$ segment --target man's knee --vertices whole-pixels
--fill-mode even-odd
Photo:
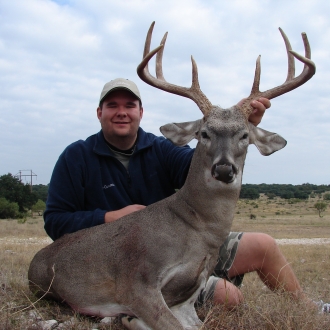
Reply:
[[[223,279],[219,279],[215,287],[213,298],[214,305],[215,304],[220,304],[225,306],[226,308],[231,309],[235,307],[243,302],[243,295],[240,289],[228,281],[227,281]]]
[[[266,264],[268,265],[274,261],[274,257],[278,257],[281,251],[279,250],[275,240],[270,236],[266,234],[262,233],[244,233],[244,234],[238,247],[236,257],[232,266],[228,272],[229,277],[231,277],[253,271],[257,271],[263,268]]]
[[[262,234],[261,243],[261,249],[263,256],[268,257],[270,261],[272,258],[273,257],[278,257],[281,253],[279,248],[274,238],[267,234]]]
[[[249,240],[248,246],[249,244],[254,251],[255,256],[260,258],[264,258],[273,254],[274,253],[278,253],[279,249],[277,244],[274,238],[267,234],[261,233],[247,233],[244,235],[245,239]]]
[[[200,294],[196,302],[196,306],[200,306],[207,302],[211,302],[215,304],[225,305],[227,309],[231,309],[235,307],[243,301],[243,296],[239,288],[232,283],[224,279],[214,276],[210,276],[203,291]]]

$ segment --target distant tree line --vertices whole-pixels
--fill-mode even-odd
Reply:
[[[300,185],[284,184],[243,184],[241,189],[240,198],[245,199],[258,199],[261,193],[265,194],[269,198],[279,197],[285,199],[297,198],[298,199],[307,199],[310,197],[314,197],[330,190],[330,185],[317,185],[306,183]],[[327,194],[324,199],[330,199],[330,195]]]
[[[9,173],[8,174],[0,176],[0,219],[13,218],[21,218],[26,216],[27,212],[36,212],[41,215],[45,209],[45,205],[47,198],[49,185],[44,185],[40,184],[32,186],[32,191],[30,185],[22,183],[18,178]],[[243,184],[241,189],[240,198],[245,199],[258,199],[263,192],[270,199],[277,197],[288,199],[296,198],[297,199],[307,199],[311,197],[321,196],[319,195],[323,194],[323,200],[330,200],[330,185],[317,185],[306,183],[301,185],[281,184]],[[319,205],[318,210],[322,213],[324,205]]]
[[[45,207],[45,202],[47,198],[48,186],[40,185],[36,185],[31,188],[30,184],[25,184],[21,182],[18,178],[14,176],[10,173],[0,176],[0,219],[17,218],[22,219],[26,218],[27,212],[37,212],[40,214],[44,211]]]
[[[241,189],[240,198],[247,199],[258,199],[262,193],[266,195],[269,199],[276,197],[287,199],[295,198],[300,199],[307,199],[310,197],[314,197],[319,196],[325,192],[329,192],[329,193],[323,195],[323,199],[330,200],[330,190],[330,185],[317,185],[305,183],[301,185],[281,184],[243,184]],[[33,185],[33,192],[39,197],[37,198],[45,202],[46,202],[48,193],[48,189],[49,185],[44,185],[41,184],[37,185]]]

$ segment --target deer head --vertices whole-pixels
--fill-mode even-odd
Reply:
[[[166,124],[160,128],[163,135],[179,146],[187,145],[194,137],[205,145],[209,145],[209,149],[216,149],[221,142],[222,149],[226,149],[226,144],[236,144],[228,147],[228,149],[234,148],[234,153],[239,154],[241,149],[246,151],[248,144],[255,144],[262,155],[269,155],[285,146],[286,142],[280,135],[256,127],[248,122],[248,118],[253,110],[250,104],[251,100],[263,97],[271,99],[288,92],[302,85],[310,79],[315,74],[315,65],[311,60],[311,51],[306,34],[302,33],[305,50],[305,56],[300,55],[292,50],[289,40],[281,28],[280,30],[286,46],[288,57],[288,73],[286,81],[281,85],[263,92],[259,92],[260,74],[260,55],[257,60],[254,81],[250,95],[243,102],[228,109],[223,109],[212,104],[201,90],[199,85],[196,61],[191,56],[192,66],[192,84],[190,88],[178,86],[167,82],[163,76],[162,63],[163,52],[167,36],[166,32],[158,48],[150,51],[151,39],[155,21],[150,26],[146,39],[143,59],[137,68],[137,72],[140,78],[150,85],[165,91],[192,99],[204,114],[203,118],[192,122]],[[218,180],[228,183],[233,181],[239,170],[229,155],[218,158],[212,166],[212,176]],[[156,53],[156,78],[150,74],[148,68],[148,62]],[[294,57],[304,63],[303,72],[295,78],[295,64]],[[235,137],[230,139],[217,139],[217,143],[210,143],[215,132],[219,133],[219,125],[221,125],[221,135]],[[246,155],[243,151],[243,164]]]

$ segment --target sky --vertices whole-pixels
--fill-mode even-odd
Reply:
[[[259,127],[282,135],[289,142],[285,148],[269,156],[262,156],[252,144],[249,148],[242,183],[295,184],[309,183],[330,185],[330,2],[326,0],[233,0],[229,1],[209,0],[57,0],[0,0],[0,175],[34,172],[33,184],[49,184],[54,164],[67,145],[96,133],[101,128],[96,116],[99,97],[104,84],[118,76],[136,81],[142,96],[144,115],[140,126],[145,130],[160,136],[159,127],[170,122],[184,122],[201,118],[202,114],[193,101],[158,90],[144,83],[136,74],[136,67],[140,63],[147,31],[152,21],[156,21],[151,48],[157,47],[164,33],[168,31],[163,63],[164,77],[171,83],[188,87],[191,83],[191,54],[197,62],[201,89],[213,104],[228,108],[249,95],[252,85],[257,55],[261,55],[261,91],[280,85],[285,81],[287,73],[287,54],[278,26],[285,31],[294,50],[304,55],[301,32],[306,32],[312,49],[312,59],[316,65],[316,74],[312,79],[297,89],[272,100],[272,107],[267,110]],[[296,60],[296,75],[300,74],[303,65]],[[154,73],[154,62],[150,61],[150,71]],[[29,177],[24,177],[24,182],[30,182]]]

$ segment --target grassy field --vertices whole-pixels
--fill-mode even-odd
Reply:
[[[43,221],[41,217],[28,218],[26,223],[22,224],[14,220],[0,220],[0,329],[12,330],[21,329],[42,329],[38,322],[45,320],[55,319],[62,325],[56,329],[90,329],[94,328],[120,330],[124,329],[120,324],[100,325],[99,319],[81,316],[76,314],[66,307],[53,302],[43,300],[39,301],[30,293],[27,283],[27,270],[30,262],[35,253],[45,245],[46,234],[43,229]],[[232,312],[218,306],[206,306],[198,311],[199,315],[205,322],[203,329],[312,329],[330,329],[330,315],[320,315],[309,309],[304,305],[293,301],[286,294],[277,294],[270,291],[265,287],[255,274],[246,274],[242,289],[246,303]],[[237,206],[233,229],[237,231],[257,231],[267,233],[276,238],[313,238],[317,237],[330,238],[330,206],[321,219],[313,206],[317,199],[294,203],[279,199],[269,200],[263,197],[258,200],[252,201],[240,200]],[[330,303],[330,244],[322,245],[284,245],[280,247],[295,271],[305,292],[312,298],[316,300],[322,299]]]

